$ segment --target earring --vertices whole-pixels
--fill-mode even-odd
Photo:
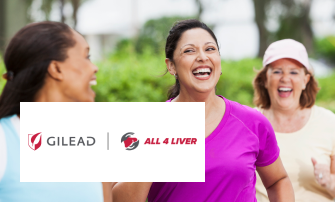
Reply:
[[[222,72],[219,74],[222,75]]]
[[[177,80],[178,77],[174,72],[174,76]]]

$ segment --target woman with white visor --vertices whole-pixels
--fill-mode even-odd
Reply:
[[[279,147],[281,151],[280,156],[294,188],[296,202],[324,202],[333,201],[335,194],[335,115],[330,111],[321,107],[314,105],[317,93],[319,89],[316,81],[312,74],[312,70],[308,60],[308,55],[304,45],[291,39],[286,39],[272,43],[268,48],[265,53],[263,61],[263,68],[257,75],[254,81],[255,96],[254,101],[259,111],[268,118],[275,131]],[[269,201],[261,179],[257,175],[256,192],[256,197],[259,202]]]

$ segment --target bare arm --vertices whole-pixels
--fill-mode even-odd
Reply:
[[[114,201],[112,199],[112,190],[113,186],[118,182],[102,182],[103,188],[103,192],[104,202],[110,202]]]
[[[103,194],[104,202],[112,202],[112,197],[111,199],[112,195],[111,193],[112,191],[111,182],[102,182],[103,190]]]
[[[112,190],[113,202],[141,202],[141,201],[145,202],[147,198],[152,182],[120,182],[116,184],[115,185]]]
[[[316,181],[323,187],[326,189],[329,194],[333,197],[335,197],[335,156],[331,156],[331,164],[330,166],[325,164],[318,164],[316,160],[313,158],[312,157],[312,161],[314,168],[314,173]]]
[[[270,165],[263,167],[257,167],[257,171],[267,191],[269,199],[272,202],[294,202],[295,200],[293,188],[291,183],[285,170],[281,161],[280,157],[278,157],[278,158],[275,162]]]

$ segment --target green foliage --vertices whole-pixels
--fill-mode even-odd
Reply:
[[[335,65],[335,36],[327,36],[327,37],[319,39],[318,38],[315,43],[316,49],[317,54],[318,52],[318,56],[327,60]]]
[[[220,79],[217,85],[217,94],[223,95],[225,97],[231,100],[236,101],[242,104],[246,105],[253,106],[253,89],[252,82],[257,72],[253,69],[260,69],[262,66],[262,61],[259,59],[244,59],[239,61],[222,61],[221,65],[222,67],[222,74]]]
[[[142,28],[141,27],[140,33],[137,39],[135,39],[135,47],[137,52],[142,53],[145,49],[152,48],[154,53],[158,53],[158,54],[164,51],[166,39],[168,35],[169,31],[176,22],[178,21],[193,18],[191,17],[176,16],[172,17],[162,17],[157,19],[153,19],[146,22]]]
[[[331,110],[335,113],[335,74],[332,74],[331,76],[324,78],[322,78],[318,79],[319,87],[321,87],[321,89],[317,95],[316,102],[316,104],[324,107]]]
[[[148,101],[153,102],[166,100],[169,87],[173,85],[175,81],[173,77],[169,74],[162,76],[166,68],[164,61],[165,58],[163,54],[155,56],[154,57],[148,48],[144,54],[123,54],[117,53],[108,59],[103,61],[98,64],[99,70],[97,77],[98,85],[93,88],[97,92],[96,101]],[[252,81],[255,74],[252,67],[261,68],[261,60],[257,59],[246,59],[236,62],[222,62],[222,71],[223,73],[217,85],[217,94],[221,94],[229,99],[248,105],[252,105],[253,93]]]
[[[2,76],[6,71],[1,55],[0,56],[0,93],[2,92],[2,88],[3,89],[6,82],[6,80],[2,78]]]
[[[96,101],[113,102],[113,101],[124,102],[140,102],[144,101],[148,102],[159,101],[165,101],[168,88],[174,83],[174,78],[169,74],[162,76],[165,72],[165,65],[164,61],[165,57],[162,55],[153,56],[151,51],[146,51],[142,54],[130,54],[126,52],[122,53],[118,53],[103,61],[98,64],[99,70],[97,74],[97,79],[98,85],[93,87],[96,93]]]
[[[164,75],[166,68],[164,61],[164,54],[153,54],[151,49],[145,49],[143,54],[137,54],[131,46],[129,42],[125,41],[125,49],[121,52],[117,52],[106,59],[97,64],[99,71],[97,74],[97,79],[98,85],[93,87],[96,94],[96,102],[161,102],[166,100],[169,87],[173,85],[175,81],[174,77],[168,73]],[[222,95],[227,98],[245,105],[254,106],[252,102],[253,98],[253,92],[252,81],[256,73],[254,69],[260,69],[262,66],[262,61],[259,59],[245,59],[238,61],[222,61],[222,75],[217,85],[217,89],[216,93]],[[317,96],[317,105],[325,107],[335,112],[335,73],[329,77],[318,79],[319,85],[321,89]],[[5,71],[3,62],[0,62],[0,72],[2,75]],[[5,79],[0,79],[0,88],[2,89],[5,83]]]

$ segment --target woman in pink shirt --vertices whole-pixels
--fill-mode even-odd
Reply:
[[[266,188],[271,201],[294,201],[294,196],[292,186],[279,157],[279,151],[273,129],[268,121],[262,114],[251,108],[229,100],[221,96],[216,96],[215,87],[221,75],[221,60],[217,40],[214,34],[205,24],[195,20],[186,20],[178,23],[170,30],[165,49],[166,55],[166,63],[168,72],[176,77],[176,83],[169,92],[169,102],[205,102],[206,109],[205,144],[206,159],[205,182],[172,182],[134,183],[117,183],[113,189],[113,196],[115,201],[145,201],[148,196],[148,202],[165,201],[216,201],[237,202],[256,201],[255,194],[256,170],[258,171]]]

